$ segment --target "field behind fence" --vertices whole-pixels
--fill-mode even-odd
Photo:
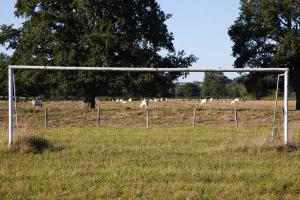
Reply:
[[[170,100],[156,103],[151,101],[148,109],[149,121],[149,127],[194,127],[230,127],[234,127],[238,124],[239,127],[272,127],[274,101],[249,101],[237,103],[236,105],[231,105],[229,100],[225,104],[222,100],[218,101],[210,102],[206,105],[201,106],[199,101],[193,100],[194,101]],[[20,128],[31,129],[38,129],[45,128],[45,109],[47,109],[47,128],[78,127],[95,127],[99,126],[105,128],[141,128],[146,127],[146,111],[139,107],[139,101],[127,102],[125,105],[119,102],[105,101],[98,101],[95,109],[82,109],[80,101],[55,101],[44,102],[43,108],[33,108],[29,101],[22,101],[17,103],[18,111],[18,124]],[[291,101],[289,109],[290,128],[295,128],[300,127],[300,112],[295,111],[295,102]],[[0,101],[0,106],[1,116],[0,120],[2,129],[7,129],[8,110],[7,101]],[[277,120],[278,128],[281,129],[283,120],[282,111],[282,101],[280,101],[277,111]],[[237,112],[234,112],[235,108]]]

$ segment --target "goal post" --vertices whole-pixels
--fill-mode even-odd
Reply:
[[[288,88],[289,68],[140,68],[118,67],[80,67],[72,66],[68,67],[64,66],[39,66],[17,65],[10,65],[8,68],[8,107],[9,112],[8,121],[8,133],[9,139],[8,144],[11,145],[13,144],[14,128],[14,98],[13,100],[14,94],[14,82],[13,78],[14,74],[14,70],[23,70],[27,69],[38,70],[59,70],[80,71],[78,70],[85,71],[101,71],[124,72],[152,72],[156,73],[161,72],[265,72],[284,73],[284,125],[283,123],[284,129],[284,143],[287,144],[289,143],[288,115]]]

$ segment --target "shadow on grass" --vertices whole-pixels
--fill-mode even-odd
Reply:
[[[287,145],[282,144],[282,141],[278,139],[266,138],[259,138],[259,139],[248,141],[250,140],[242,140],[234,149],[235,151],[240,152],[251,152],[258,153],[269,152],[274,151],[272,152],[287,153],[292,153],[298,151],[300,148],[300,143],[293,142]]]
[[[298,151],[300,148],[300,144],[290,144],[286,145],[282,145],[277,147],[277,151],[280,152],[286,152],[288,153]]]
[[[24,135],[17,137],[17,138],[14,144],[10,149],[10,150],[14,152],[29,153],[35,153],[33,154],[43,153],[44,151],[57,152],[62,150],[65,149],[61,146],[54,145],[54,144],[50,142],[46,139],[40,136],[36,135]]]

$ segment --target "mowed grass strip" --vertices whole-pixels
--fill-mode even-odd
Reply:
[[[62,129],[51,129],[39,134],[57,148],[46,150],[42,153],[26,153],[10,151],[2,147],[0,151],[0,199],[300,199],[300,150],[296,148],[291,151],[285,150],[278,144],[271,146],[265,138],[270,134],[270,129],[232,129],[216,128],[194,129],[185,128],[145,129],[108,129],[86,128],[66,128]],[[299,131],[295,133],[296,139],[300,136]]]

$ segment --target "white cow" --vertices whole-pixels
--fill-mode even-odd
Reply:
[[[235,99],[231,101],[231,104],[237,104],[235,103],[240,102],[240,99],[239,98],[235,98]]]
[[[209,98],[211,99],[208,101],[213,102],[213,98]]]
[[[207,99],[202,99],[201,101],[201,105],[206,105],[207,103]]]
[[[128,102],[132,102],[132,98],[130,98],[129,97]]]
[[[144,98],[144,101],[143,99],[140,105],[141,108],[147,109],[149,104],[149,101]]]
[[[33,107],[42,107],[43,106],[43,102],[39,99],[35,98],[31,101]]]

